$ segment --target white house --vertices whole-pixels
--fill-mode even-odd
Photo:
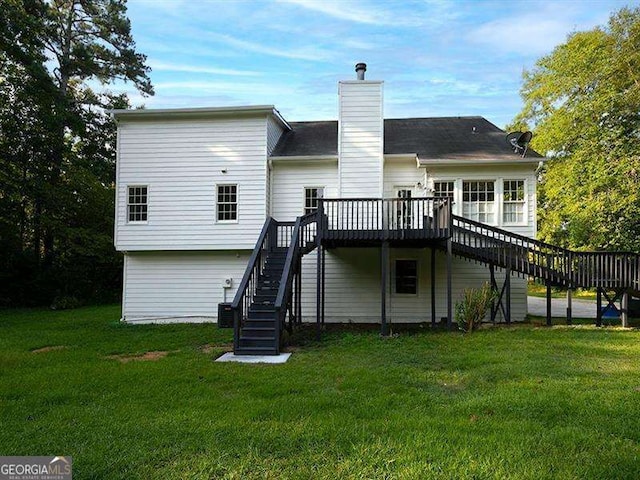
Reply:
[[[490,226],[494,240],[499,232],[536,237],[536,170],[542,158],[530,149],[524,157],[505,141],[506,133],[482,117],[460,117],[385,119],[383,112],[383,81],[364,80],[364,64],[357,65],[358,79],[338,82],[338,121],[287,122],[273,106],[138,110],[115,110],[113,114],[118,124],[115,247],[125,255],[122,319],[127,322],[184,322],[217,320],[219,303],[233,301],[267,218],[289,223],[306,213],[315,212],[321,202],[329,223],[338,221],[336,215],[347,215],[353,230],[432,228],[434,198],[451,198],[451,214]],[[320,315],[316,310],[322,299],[326,322],[381,322],[381,311],[385,322],[396,323],[440,321],[445,316],[451,321],[451,301],[455,302],[465,288],[478,286],[491,279],[490,263],[454,247],[447,252],[446,238],[410,238],[404,234],[375,241],[328,241],[322,248],[323,262],[318,262],[318,247],[302,257],[297,310],[305,321],[316,321]],[[526,280],[513,274],[506,293],[511,296],[507,312],[502,308],[497,313],[497,319],[522,320],[527,313]],[[387,219],[372,229],[363,225],[381,203],[370,199],[403,199],[385,204]],[[495,261],[495,284],[504,291],[505,264]],[[318,267],[323,263],[323,295],[318,295]],[[279,247],[288,247],[292,226],[286,232]],[[447,283],[447,258],[451,260],[450,290]],[[328,199],[346,199],[340,209]],[[308,230],[308,246],[317,240]]]

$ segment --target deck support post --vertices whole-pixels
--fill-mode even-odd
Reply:
[[[323,327],[325,323],[325,308],[326,274],[326,249],[322,249],[321,260],[322,269],[321,298],[321,323]]]
[[[566,321],[567,325],[572,325],[572,290],[570,286],[567,290],[567,306]]]
[[[505,278],[505,287],[506,303],[505,310],[506,308],[505,320],[508,326],[511,324],[511,288],[510,284],[511,274],[511,269],[507,267]]]
[[[436,267],[436,250],[432,246],[431,251],[431,263],[430,267],[431,271],[430,281],[431,283],[430,287],[431,293],[431,325],[434,329],[436,325],[436,291],[435,287]]]
[[[447,327],[449,330],[453,329],[453,324],[452,291],[452,240],[450,236],[447,240]]]
[[[597,309],[596,324],[597,328],[602,326],[602,291],[601,287],[597,287],[597,300],[596,305]]]
[[[495,269],[494,264],[490,263],[489,265],[490,277],[490,281],[491,287],[494,291],[498,291],[497,283],[495,277]],[[499,305],[500,304],[496,305],[496,299],[494,298],[491,303],[490,310],[490,319],[493,324],[495,324],[495,320],[498,312]]]
[[[381,270],[381,336],[388,336],[389,332],[388,328],[386,312],[386,303],[387,281],[388,275],[389,253],[389,246],[388,242],[382,242],[380,264]]]
[[[625,328],[629,327],[628,317],[628,313],[629,295],[628,291],[626,291],[622,294],[621,305],[621,326]]]
[[[546,280],[546,326],[552,326],[552,289],[550,280]]]
[[[316,284],[316,338],[319,342],[321,338],[321,300],[322,296],[321,287],[321,254],[322,246],[320,242],[318,242],[316,255],[317,259]]]

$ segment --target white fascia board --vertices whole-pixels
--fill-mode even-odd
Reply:
[[[292,128],[279,111],[274,107],[273,107],[272,111],[272,115],[285,129],[286,130],[292,130]]]
[[[290,128],[273,105],[258,105],[254,106],[216,107],[181,108],[173,109],[113,109],[108,112],[117,120],[137,120],[144,119],[173,118],[208,117],[255,114],[253,115],[266,114],[273,114],[289,128]]]
[[[501,159],[449,159],[445,158],[433,159],[428,159],[418,158],[418,167],[433,166],[457,166],[480,165],[538,165],[539,163],[548,160],[545,158],[528,158],[514,158],[513,160]]]
[[[338,155],[301,155],[299,156],[269,156],[269,164],[276,163],[338,163]]]

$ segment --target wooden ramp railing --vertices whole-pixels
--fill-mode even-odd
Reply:
[[[630,252],[579,252],[569,250],[458,216],[454,215],[452,236],[453,250],[455,254],[514,271],[542,280],[552,285],[567,288],[599,288],[613,290],[621,289],[640,290],[640,255]]]

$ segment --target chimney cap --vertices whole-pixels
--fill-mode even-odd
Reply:
[[[357,76],[358,80],[364,80],[364,74],[367,68],[366,63],[360,62],[355,65],[355,71],[357,72]]]

